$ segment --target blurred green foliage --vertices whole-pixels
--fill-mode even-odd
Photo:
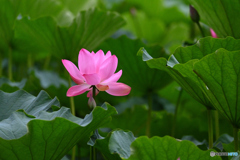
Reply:
[[[78,54],[81,47],[93,52],[102,49],[105,53],[109,50],[118,57],[118,70],[122,69],[123,73],[120,81],[132,87],[130,95],[122,97],[115,97],[101,91],[96,97],[96,102],[99,107],[106,101],[117,109],[118,114],[112,116],[112,121],[98,131],[107,138],[97,141],[98,147],[107,146],[112,132],[120,129],[131,131],[135,137],[146,135],[146,126],[148,107],[148,96],[152,97],[153,105],[150,128],[151,136],[159,136],[165,138],[155,138],[159,140],[168,140],[178,144],[172,138],[163,136],[171,135],[177,101],[179,94],[180,86],[170,76],[167,72],[149,68],[140,56],[136,56],[139,48],[144,47],[153,58],[163,57],[166,62],[168,57],[172,54],[183,53],[177,58],[186,57],[189,52],[179,47],[195,43],[197,39],[202,38],[199,30],[189,17],[189,6],[190,2],[198,10],[205,35],[210,35],[209,27],[213,28],[220,37],[232,36],[239,39],[238,21],[239,23],[238,11],[229,8],[236,8],[240,5],[237,1],[233,3],[221,0],[214,7],[211,2],[202,3],[198,0],[180,0],[176,1],[162,0],[154,0],[150,2],[145,0],[30,0],[0,0],[0,90],[10,93],[22,89],[34,95],[38,94],[40,90],[45,90],[52,97],[57,97],[62,106],[70,107],[70,101],[66,94],[69,87],[68,82],[69,76],[60,59],[68,59],[77,64]],[[190,135],[199,141],[207,140],[207,114],[204,106],[191,97],[195,94],[189,94],[183,91],[178,110],[174,137],[180,139],[186,135]],[[75,97],[76,116],[83,118],[89,111],[87,104],[88,99],[86,93]],[[229,123],[221,114],[219,119],[220,127],[220,135],[226,133],[232,136],[232,129]],[[79,144],[78,157],[88,157],[89,152],[87,144]],[[110,157],[114,157],[109,150],[102,151]],[[141,141],[145,141],[146,137],[135,142],[134,147]],[[213,12],[216,6],[220,6],[217,13]],[[186,66],[189,59],[180,63]],[[148,139],[145,143],[149,143],[153,139]],[[166,68],[166,63],[156,62],[162,64]],[[232,146],[222,145],[232,149]],[[227,5],[220,5],[221,1]],[[209,51],[210,54],[217,49]],[[220,11],[225,7],[225,12]],[[215,40],[209,39],[209,43]],[[198,90],[198,84],[194,89]]]

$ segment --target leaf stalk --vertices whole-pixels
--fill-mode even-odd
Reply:
[[[219,137],[219,114],[217,110],[213,112],[215,112],[215,131],[216,141]]]
[[[2,57],[0,53],[0,78],[2,75]]]
[[[70,106],[71,112],[74,116],[75,114],[75,110],[74,97],[70,97]],[[76,154],[76,147],[75,145],[72,149],[72,155],[71,160],[75,160]],[[69,82],[68,80],[69,84],[69,89],[72,85],[71,77],[69,75]]]
[[[212,118],[212,114],[210,109],[207,109],[208,124],[208,135],[209,139],[208,137],[209,143],[209,149],[213,148],[213,131]]]
[[[11,82],[12,80],[12,51],[11,47],[9,47],[8,56],[8,77]]]
[[[146,135],[149,137],[151,137],[151,118],[152,114],[151,116],[152,112],[152,94],[149,94],[148,97],[148,114],[146,128]]]
[[[96,148],[95,150],[94,146],[90,146],[90,160],[96,160],[97,159],[96,154]],[[92,96],[95,101],[96,87],[94,84],[92,87]],[[94,109],[93,107],[92,110]]]
[[[177,115],[179,107],[182,94],[183,90],[181,87],[180,90],[177,101],[174,115],[172,129],[172,134],[171,134],[173,138],[175,134],[176,125],[177,117]]]
[[[238,128],[234,127],[233,128],[234,143],[234,148],[235,152],[238,152],[239,148],[239,144],[238,140],[239,142],[238,135]]]
[[[205,36],[204,32],[199,22],[197,22],[197,25],[200,30],[200,31],[202,35],[202,37],[206,37]]]

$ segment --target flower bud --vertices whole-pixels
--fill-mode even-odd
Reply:
[[[213,29],[210,28],[211,36],[214,38],[218,38],[217,34],[215,33]]]
[[[132,16],[136,16],[137,11],[136,8],[135,9],[134,7],[130,9],[130,12]]]
[[[200,17],[196,9],[190,5],[190,16],[193,22],[198,23],[199,23]]]
[[[93,97],[92,98],[92,94],[89,98],[88,103],[88,105],[92,111],[96,106],[96,103]]]

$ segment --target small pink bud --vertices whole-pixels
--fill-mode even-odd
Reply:
[[[213,29],[210,28],[211,36],[214,38],[218,38],[217,34],[215,33]]]
[[[131,12],[132,16],[136,16],[136,7],[135,9],[134,7],[130,9],[130,14]]]
[[[180,160],[180,156],[179,158],[176,160]]]
[[[96,103],[93,97],[92,96],[92,95],[89,97],[88,104],[91,109],[94,109],[96,107]]]

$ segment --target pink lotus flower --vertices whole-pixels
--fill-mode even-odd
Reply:
[[[210,28],[211,36],[214,38],[218,38],[217,34],[215,33],[213,29]]]
[[[124,96],[129,94],[131,89],[128,85],[121,83],[117,83],[122,74],[122,70],[116,73],[115,72],[117,68],[118,63],[118,59],[115,55],[111,55],[111,53],[109,50],[104,56],[104,52],[101,50],[95,53],[94,52],[90,53],[87,49],[81,49],[79,53],[78,60],[78,69],[71,61],[63,59],[62,62],[65,67],[69,73],[72,79],[77,85],[70,87],[67,92],[67,97],[76,96],[82,94],[87,91],[89,91],[86,97],[92,97],[92,86],[96,86],[96,96],[99,91],[105,91],[110,94],[116,96]]]

